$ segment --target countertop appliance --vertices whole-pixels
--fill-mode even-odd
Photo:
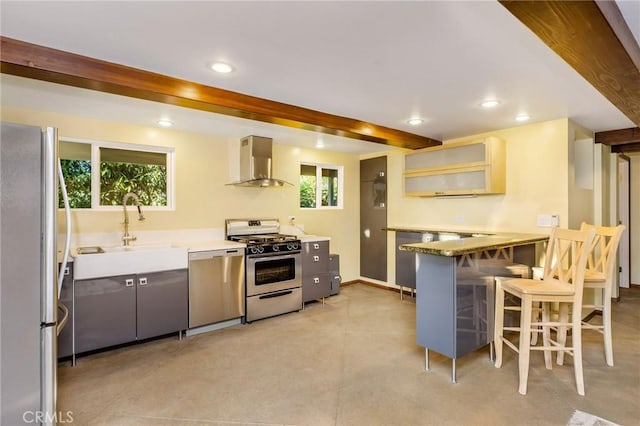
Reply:
[[[213,250],[193,252],[189,253],[189,329],[243,317],[245,310],[245,264],[244,249]]]
[[[29,423],[52,424],[65,421],[56,410],[57,382],[57,333],[59,326],[57,306],[59,293],[57,248],[58,176],[61,171],[57,157],[57,130],[2,122],[0,136],[0,228],[1,234],[0,261],[0,337],[1,378],[0,387],[1,424],[12,425]],[[66,260],[60,267],[66,268]]]
[[[246,244],[246,321],[250,322],[256,320],[302,309],[302,292],[301,243],[298,237],[279,233],[280,227],[278,219],[227,219],[225,223],[226,239]]]

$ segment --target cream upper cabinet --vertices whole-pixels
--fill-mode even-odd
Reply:
[[[489,137],[484,139],[465,142],[458,142],[414,151],[405,155],[404,190],[406,196],[419,196],[423,197],[449,195],[466,195],[499,194],[505,193],[505,142],[495,137]]]

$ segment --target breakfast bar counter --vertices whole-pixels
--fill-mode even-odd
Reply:
[[[400,250],[418,253],[451,257],[489,250],[493,250],[511,247],[525,246],[548,240],[548,236],[535,234],[513,233],[485,234],[470,233],[471,237],[467,238],[444,240],[421,243],[407,244],[400,247]],[[454,236],[459,233],[450,233]]]
[[[541,253],[540,247],[549,237],[542,235],[514,233],[498,233],[492,234],[466,233],[451,233],[453,237],[433,241],[401,245],[399,250],[413,252],[417,256],[416,269],[416,343],[425,348],[425,368],[429,370],[428,355],[431,349],[452,359],[452,382],[456,382],[455,360],[492,342],[494,318],[494,276],[530,276],[530,267],[536,264],[536,252]]]

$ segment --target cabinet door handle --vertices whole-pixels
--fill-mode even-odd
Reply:
[[[314,249],[318,250],[320,247],[318,243],[314,243],[313,246]]]
[[[70,269],[68,266],[64,268],[64,275],[66,276],[70,274]]]
[[[319,284],[320,282],[320,281],[319,277],[314,277],[313,280],[314,280],[314,284]]]
[[[314,262],[319,262],[319,258],[320,260],[319,256],[316,255],[314,256],[313,257]]]
[[[126,279],[125,281],[125,285],[126,287],[130,287],[134,286],[134,281],[131,277],[130,279]]]
[[[142,286],[147,285],[147,279],[146,277],[142,277],[140,278],[139,279],[139,285]]]

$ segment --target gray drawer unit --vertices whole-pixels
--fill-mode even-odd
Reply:
[[[307,242],[303,243],[302,252],[302,257],[303,275],[307,275],[317,273],[328,273],[329,269],[329,241],[318,241],[316,242]]]
[[[331,295],[331,282],[329,274],[329,241],[311,241],[302,244],[302,290],[303,302],[306,302],[318,299],[322,299]]]
[[[58,336],[58,358],[67,357],[73,355],[73,263],[70,261],[64,271],[64,277],[59,302],[66,306],[69,312],[66,324]],[[58,311],[59,321],[61,320],[61,312]]]
[[[303,289],[303,301],[305,302],[322,298],[327,297],[331,294],[331,282],[329,274],[325,273],[326,274],[320,274],[309,276],[304,276],[302,285]]]

